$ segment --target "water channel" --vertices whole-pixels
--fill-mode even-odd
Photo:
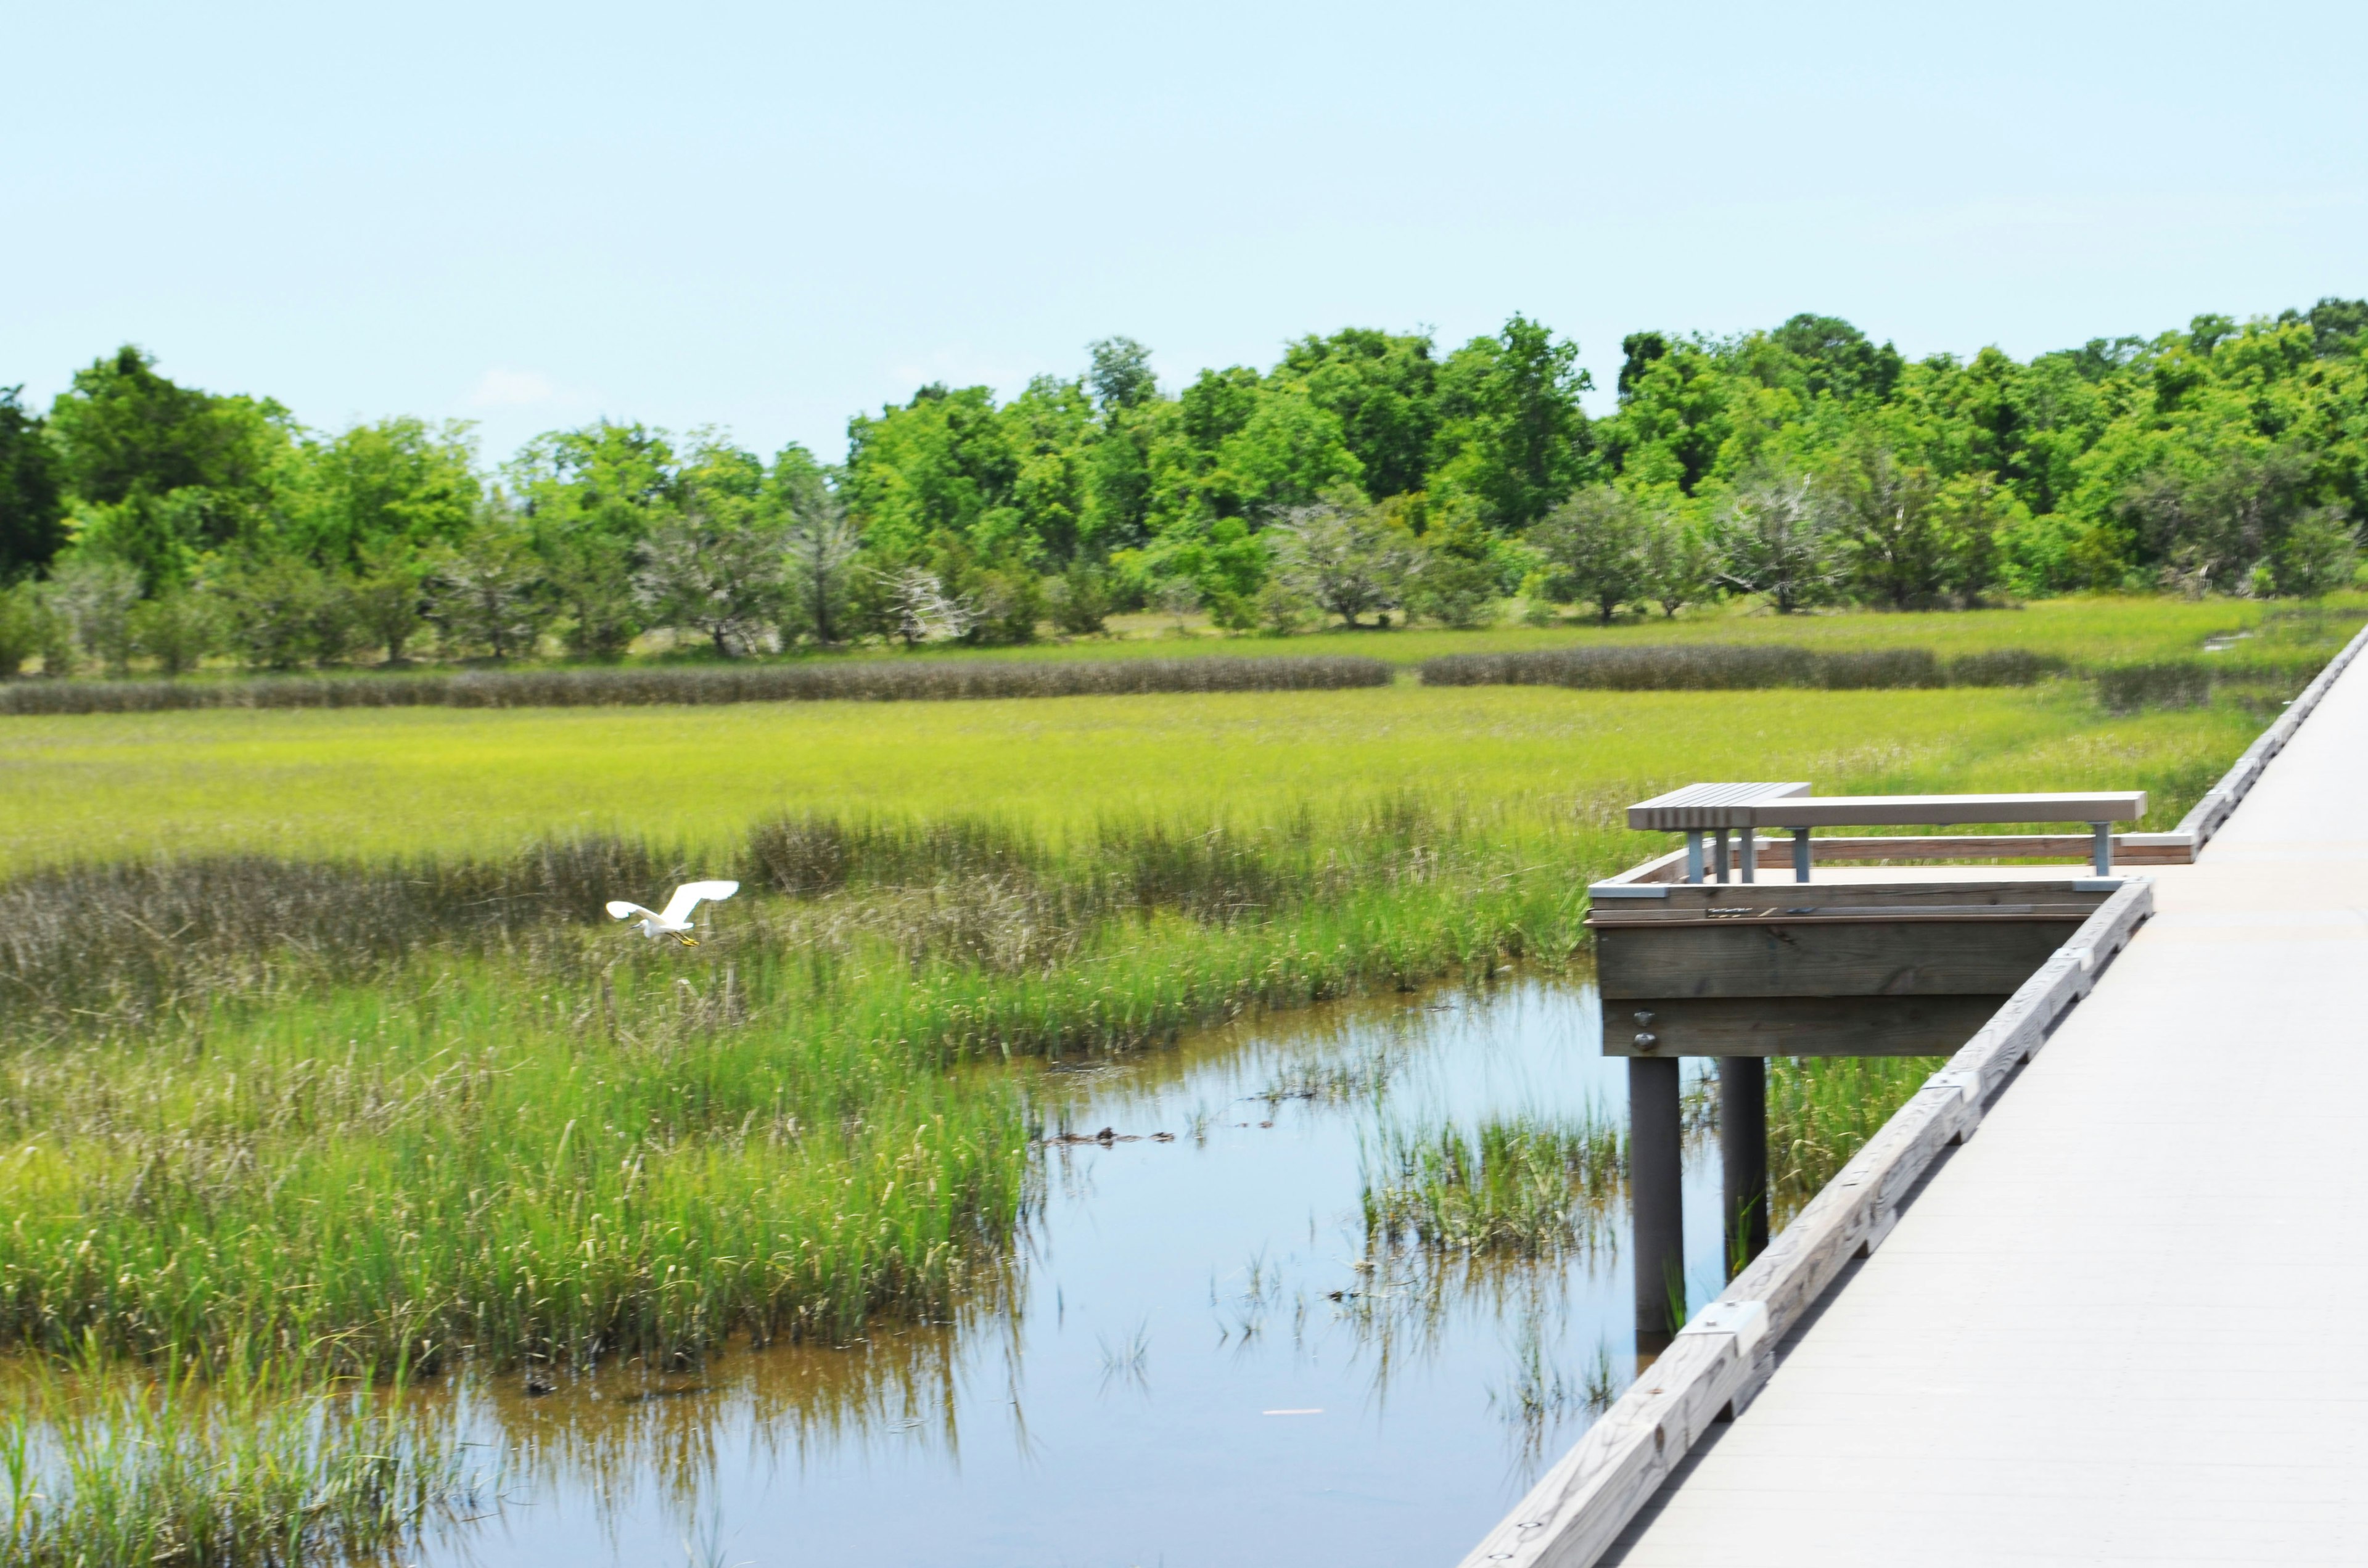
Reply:
[[[951,1325],[883,1331],[859,1346],[736,1351],[695,1372],[613,1369],[529,1400],[509,1381],[462,1395],[461,1416],[507,1466],[500,1509],[441,1533],[414,1560],[427,1564],[882,1564],[888,1568],[1240,1568],[1291,1560],[1429,1568],[1456,1561],[1633,1374],[1633,1315],[1622,1212],[1608,1216],[1610,1244],[1540,1261],[1463,1265],[1368,1258],[1360,1202],[1362,1160],[1386,1129],[1505,1115],[1624,1114],[1624,1062],[1600,1057],[1592,987],[1521,983],[1313,1009],[1208,1032],[1122,1065],[1078,1072],[1027,1067],[1063,1127],[1111,1140],[1048,1145],[1043,1203],[1006,1279]],[[1721,1280],[1715,1151],[1692,1141],[1685,1199],[1691,1296],[1713,1294]]]

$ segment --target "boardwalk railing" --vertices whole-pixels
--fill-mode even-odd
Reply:
[[[2089,992],[2096,975],[2153,911],[2152,882],[2135,878],[2124,882],[1900,1110],[1733,1282],[1679,1332],[1667,1350],[1464,1560],[1463,1568],[1587,1568],[1611,1545],[1713,1422],[1742,1411],[1773,1370],[1775,1349],[1856,1256],[1868,1256],[1893,1229],[1902,1201],[1948,1147],[1973,1135],[1987,1100],[2016,1067],[2041,1050],[2057,1018]]]

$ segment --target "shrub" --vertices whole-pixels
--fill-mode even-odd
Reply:
[[[134,607],[130,617],[130,631],[137,651],[155,660],[165,676],[177,676],[196,667],[207,654],[218,649],[222,636],[221,619],[216,602],[205,596],[173,588]]]

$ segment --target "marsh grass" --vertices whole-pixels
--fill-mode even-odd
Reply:
[[[946,1070],[1026,1055],[1092,1059],[1241,1013],[1567,956],[1579,943],[1584,881],[1551,846],[1399,802],[1253,832],[1107,824],[1090,839],[1060,845],[988,823],[827,824],[799,817],[751,836],[749,887],[697,949],[647,944],[586,910],[600,879],[665,863],[603,842],[529,854],[504,867],[278,868],[298,890],[272,899],[268,862],[43,873],[0,990],[0,1196],[17,1218],[0,1238],[0,1334],[58,1353],[91,1339],[138,1356],[250,1343],[332,1364],[584,1362],[632,1354],[693,1364],[732,1337],[848,1342],[875,1315],[942,1321],[995,1269],[1032,1203],[1034,1114],[1016,1082]],[[252,888],[248,912],[206,924],[207,911]],[[182,924],[111,946],[165,910]]]
[[[1774,1221],[1781,1225],[1812,1199],[1946,1060],[1939,1057],[1801,1058],[1771,1058],[1767,1081],[1770,1169]]]
[[[1905,647],[1828,650],[1779,644],[1687,642],[1441,655],[1420,665],[1420,678],[1426,686],[1524,684],[1612,690],[1731,690],[1794,687],[1833,690],[1900,689],[2030,685],[2066,668],[2066,661],[2055,655],[2012,648],[1973,652],[1944,663],[1930,649]]]
[[[1452,1122],[1420,1131],[1387,1126],[1364,1154],[1362,1209],[1369,1253],[1411,1245],[1431,1252],[1498,1252],[1531,1256],[1612,1245],[1611,1215],[1624,1193],[1622,1139],[1609,1119],[1585,1115],[1554,1118],[1529,1116],[1487,1119],[1468,1132]]]
[[[989,660],[755,663],[723,665],[639,665],[627,668],[528,668],[443,674],[362,674],[216,679],[22,682],[0,683],[0,715],[124,713],[215,709],[591,707],[842,700],[871,701],[942,700],[1185,692],[1333,689],[1384,685],[1394,677],[1390,665],[1369,657],[1321,654],[1256,657],[1140,658],[1037,663]]]
[[[472,1473],[449,1423],[414,1420],[405,1407],[404,1379],[332,1378],[238,1356],[206,1376],[191,1362],[132,1369],[111,1366],[94,1350],[69,1369],[40,1360],[12,1367],[0,1415],[0,1482],[6,1482],[7,1517],[0,1523],[0,1556],[25,1568],[144,1568],[153,1564],[293,1564],[375,1560],[415,1539],[425,1525],[470,1506],[491,1488],[489,1478]]]

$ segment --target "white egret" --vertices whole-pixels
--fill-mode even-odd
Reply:
[[[737,881],[701,881],[678,885],[663,912],[655,912],[627,901],[609,901],[605,907],[612,917],[622,920],[639,915],[638,928],[652,940],[669,936],[687,947],[698,945],[691,932],[691,913],[700,902],[727,900],[739,891]]]

